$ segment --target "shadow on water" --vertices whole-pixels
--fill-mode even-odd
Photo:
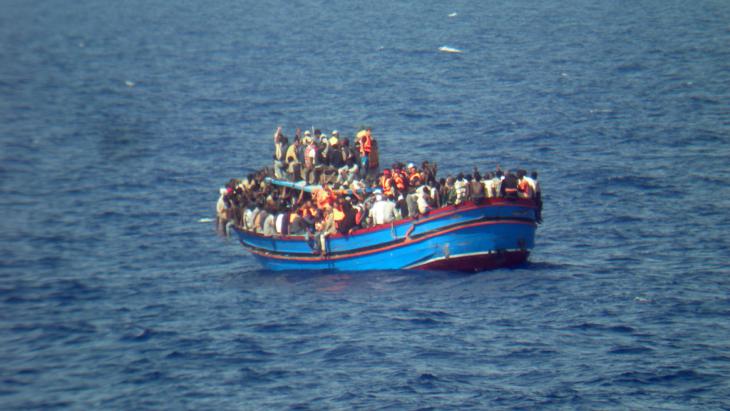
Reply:
[[[526,263],[512,267],[476,272],[414,270],[390,270],[346,272],[324,271],[270,271],[253,267],[249,270],[231,272],[227,277],[227,282],[231,287],[249,290],[260,288],[286,288],[309,289],[319,292],[341,292],[347,290],[372,290],[411,289],[423,287],[446,286],[465,280],[471,282],[501,282],[525,275],[531,278],[535,275],[543,275],[550,271],[563,271],[571,267],[570,265],[546,262]]]

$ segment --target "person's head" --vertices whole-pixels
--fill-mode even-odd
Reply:
[[[383,170],[382,175],[386,177],[390,177],[391,175],[391,170],[386,168],[386,169]]]
[[[538,178],[538,174],[537,170],[533,170],[531,174],[532,179],[533,179],[537,180]]]
[[[458,181],[459,180],[463,180],[464,178],[464,174],[460,172],[457,176]]]
[[[498,170],[496,171],[496,175],[499,179],[500,178],[504,175],[502,171],[503,170]]]

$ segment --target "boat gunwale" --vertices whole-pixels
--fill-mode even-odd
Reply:
[[[462,222],[451,226],[439,228],[413,237],[406,237],[382,243],[363,249],[359,249],[331,254],[319,255],[311,255],[287,253],[279,253],[254,247],[244,244],[242,245],[252,253],[265,258],[269,258],[281,260],[289,260],[307,262],[317,262],[333,260],[342,260],[374,254],[391,250],[408,245],[420,242],[442,235],[465,229],[482,226],[500,224],[519,224],[537,226],[535,222],[530,220],[513,219],[498,219],[482,220],[474,222]]]
[[[537,205],[534,200],[526,199],[487,198],[484,203],[477,204],[472,201],[468,201],[460,205],[451,205],[438,208],[423,216],[407,217],[399,220],[370,227],[363,228],[356,230],[349,234],[335,233],[328,236],[329,239],[351,238],[383,230],[390,230],[396,227],[410,223],[418,225],[442,218],[460,212],[495,206],[520,206],[530,208],[537,209]],[[243,229],[237,226],[233,227],[240,233],[250,236],[279,241],[287,241],[298,242],[302,241],[307,237],[304,235],[267,235]]]

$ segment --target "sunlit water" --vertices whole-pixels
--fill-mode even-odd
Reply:
[[[247,2],[142,1],[110,2],[5,1],[0,25],[0,408],[149,409],[535,409],[730,409],[730,281],[728,265],[730,214],[730,8],[722,1],[572,2],[427,2],[281,1]],[[276,273],[263,271],[235,241],[218,238],[211,223],[198,222],[213,215],[219,185],[271,163],[271,134],[279,123],[287,129],[317,127],[352,134],[360,124],[373,126],[386,162],[434,160],[444,176],[478,166],[482,171],[519,166],[539,170],[545,200],[544,223],[538,230],[535,249],[526,267],[467,275],[446,272]],[[439,52],[444,46],[462,53]]]

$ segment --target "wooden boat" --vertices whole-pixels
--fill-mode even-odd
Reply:
[[[526,261],[534,245],[537,207],[534,201],[527,199],[488,198],[479,203],[467,202],[458,206],[441,207],[417,218],[407,218],[381,225],[357,230],[349,235],[336,234],[326,237],[324,253],[314,253],[312,237],[306,236],[267,236],[238,228],[234,229],[239,241],[265,268],[276,271],[287,270],[322,270],[345,271],[417,269],[467,271],[471,272],[520,264]]]

